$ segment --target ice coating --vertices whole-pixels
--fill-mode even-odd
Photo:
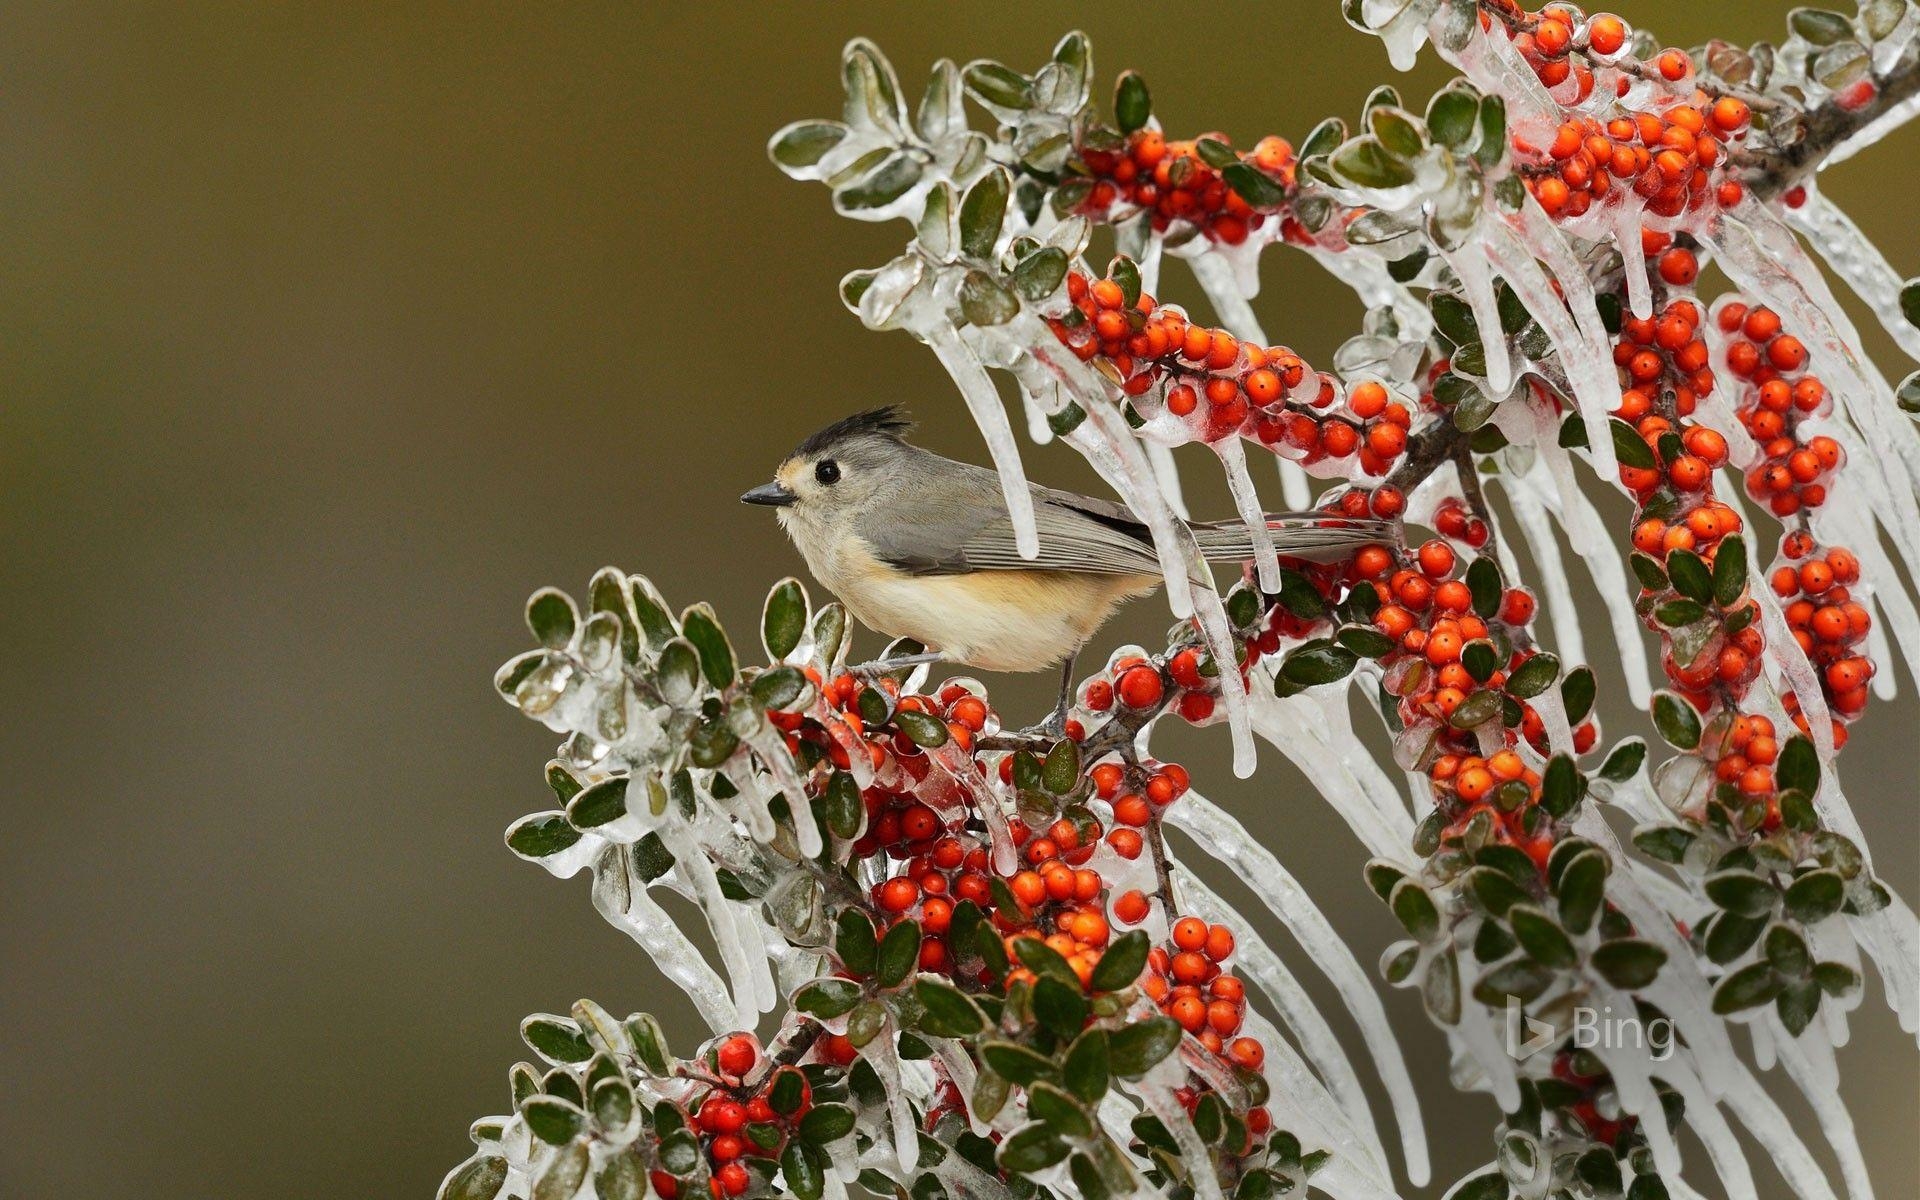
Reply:
[[[1455,251],[1441,251],[1441,256],[1459,280],[1464,297],[1471,308],[1485,358],[1487,390],[1496,398],[1503,398],[1512,387],[1513,377],[1508,339],[1503,330],[1490,265],[1484,251],[1478,246]]]
[[[1376,991],[1350,949],[1280,861],[1229,814],[1191,791],[1171,812],[1169,824],[1189,835],[1204,852],[1231,869],[1299,943],[1338,991],[1361,1030],[1377,1072],[1386,1087],[1399,1125],[1409,1177],[1420,1180],[1428,1171],[1424,1129],[1416,1094],[1396,1039]]]
[[[1879,319],[1887,334],[1911,357],[1920,359],[1920,329],[1903,319],[1899,296],[1904,282],[1881,252],[1866,236],[1849,216],[1817,190],[1809,187],[1804,204],[1786,211],[1787,222],[1801,233],[1841,279]]]
[[[1001,399],[984,365],[944,321],[928,334],[928,343],[955,382],[988,447],[989,454],[999,476],[1018,552],[1023,558],[1034,559],[1039,550],[1031,493],[1021,462],[1020,451]]]

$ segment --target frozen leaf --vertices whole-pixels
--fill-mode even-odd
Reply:
[[[551,650],[562,650],[569,644],[579,623],[579,614],[572,599],[564,593],[555,588],[543,588],[533,594],[527,603],[526,618],[529,629],[540,644]]]

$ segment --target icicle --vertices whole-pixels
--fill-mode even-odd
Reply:
[[[1548,523],[1536,492],[1531,487],[1508,480],[1507,490],[1511,506],[1526,535],[1527,543],[1538,567],[1536,582],[1546,600],[1556,646],[1563,663],[1575,664],[1589,661],[1584,645],[1579,609],[1572,596],[1569,577],[1562,563],[1558,541]]]
[[[1915,94],[1887,110],[1833,148],[1824,158],[1819,168],[1823,171],[1849,159],[1861,150],[1878,142],[1895,129],[1920,115],[1920,94]]]
[[[1637,200],[1623,199],[1614,211],[1613,234],[1615,244],[1621,254],[1630,315],[1647,320],[1652,314],[1651,288],[1642,247],[1641,207]]]
[[[1019,555],[1030,560],[1038,557],[1039,549],[1031,492],[1022,466],[1018,445],[996,386],[978,357],[944,320],[927,331],[926,340],[957,385],[984,439],[999,477]]]
[[[1317,738],[1301,736],[1300,727],[1311,710],[1294,703],[1299,697],[1277,698],[1265,686],[1255,689],[1254,729],[1299,768],[1311,780],[1372,855],[1400,861],[1407,856],[1406,841],[1398,837],[1392,824],[1383,819],[1379,805],[1354,779],[1346,764]],[[1263,685],[1271,674],[1263,669],[1255,676]]]
[[[1197,1200],[1224,1200],[1219,1178],[1215,1172],[1206,1146],[1199,1136],[1184,1107],[1169,1088],[1149,1077],[1133,1085],[1135,1091],[1171,1134],[1184,1161],[1189,1182]]]
[[[1409,1177],[1423,1183],[1429,1170],[1424,1129],[1417,1098],[1397,1041],[1372,983],[1346,943],[1279,860],[1230,815],[1191,790],[1167,810],[1167,822],[1193,839],[1200,849],[1229,869],[1288,931],[1335,988],[1359,1026],[1377,1072],[1386,1088],[1401,1132]]]
[[[1481,1071],[1488,1089],[1503,1113],[1514,1111],[1520,1107],[1521,1099],[1515,1060],[1507,1050],[1500,1031],[1496,1029],[1491,1011],[1476,1003],[1464,1003],[1458,1020],[1451,1031]],[[1428,970],[1438,965],[1429,961]]]
[[[1319,711],[1320,723],[1312,729],[1329,751],[1349,767],[1349,773],[1364,795],[1371,800],[1383,823],[1400,844],[1412,844],[1414,821],[1398,802],[1398,790],[1375,756],[1354,732],[1350,704],[1351,688],[1311,690],[1300,695],[1301,700],[1311,702]]]
[[[1221,460],[1229,488],[1240,516],[1247,525],[1252,542],[1254,564],[1260,590],[1267,595],[1277,594],[1282,583],[1272,534],[1267,525],[1265,511],[1247,467],[1243,445],[1239,437],[1230,437],[1210,445]]]
[[[1306,250],[1327,272],[1348,285],[1368,308],[1388,307],[1393,313],[1400,337],[1406,341],[1424,342],[1432,331],[1431,313],[1427,306],[1404,285],[1392,279],[1384,262],[1370,254],[1329,250],[1317,245],[1308,245]]]
[[[1232,267],[1220,253],[1209,250],[1191,256],[1187,260],[1196,280],[1224,326],[1238,338],[1266,345],[1267,339],[1239,281],[1235,277]]]
[[[1666,1121],[1664,1108],[1653,1085],[1652,1074],[1660,1066],[1651,1060],[1649,1047],[1644,1036],[1637,1039],[1621,1038],[1621,1042],[1636,1041],[1634,1045],[1609,1046],[1610,1039],[1602,1039],[1590,1050],[1607,1065],[1622,1109],[1637,1115],[1660,1173],[1664,1176],[1681,1175],[1681,1159],[1678,1146]],[[1586,980],[1590,996],[1601,1001],[1601,1020],[1616,1012],[1624,1019],[1632,1017],[1638,1010],[1626,995],[1589,974]]]
[[[753,967],[745,944],[739,936],[712,865],[705,851],[678,821],[666,821],[657,828],[662,841],[675,860],[674,875],[690,887],[703,912],[727,973],[737,1019],[731,1028],[754,1029],[759,1014],[754,1005]]]
[[[1190,520],[1190,515],[1184,498],[1182,483],[1171,447],[1148,439],[1144,444],[1146,454],[1161,492],[1170,509],[1182,520]]]
[[[1766,1147],[1782,1176],[1798,1195],[1807,1200],[1837,1200],[1827,1180],[1806,1146],[1794,1131],[1793,1123],[1749,1074],[1741,1086],[1729,1089],[1722,1097],[1722,1103]]]
[[[1879,319],[1887,333],[1911,358],[1920,359],[1920,331],[1905,320],[1899,298],[1904,283],[1883,255],[1849,217],[1816,189],[1808,188],[1804,205],[1786,210],[1786,221],[1799,231],[1827,263]]]
[[[1641,629],[1633,605],[1634,590],[1630,589],[1623,566],[1591,501],[1574,481],[1568,451],[1550,442],[1536,442],[1534,449],[1556,486],[1559,503],[1557,509],[1548,501],[1572,550],[1582,558],[1606,611],[1632,703],[1636,709],[1645,709],[1653,691]],[[1553,495],[1542,490],[1543,501]]]
[[[1686,1126],[1700,1139],[1727,1194],[1736,1197],[1758,1196],[1750,1168],[1736,1134],[1727,1123],[1715,1100],[1710,1096],[1695,1073],[1676,1064],[1662,1064],[1662,1078],[1676,1089],[1684,1101]],[[1666,1181],[1670,1188],[1680,1181],[1670,1176]]]
[[[721,979],[675,921],[652,898],[643,882],[631,873],[629,855],[623,849],[614,851],[596,867],[592,890],[593,905],[608,922],[635,941],[657,968],[686,994],[713,1032],[718,1033],[742,1027],[737,1021],[738,1013]]]
[[[1484,247],[1471,245],[1455,251],[1441,250],[1440,255],[1457,276],[1475,321],[1484,353],[1486,372],[1486,390],[1497,400],[1505,398],[1512,386],[1512,367],[1508,340],[1501,323],[1491,270]]]
[[[1618,467],[1608,429],[1611,410],[1619,404],[1619,387],[1609,345],[1588,278],[1546,216],[1530,200],[1521,218],[1528,239],[1522,244],[1502,222],[1485,220],[1485,250],[1504,273],[1505,281],[1542,328],[1559,357],[1589,436],[1589,455],[1600,478],[1610,481],[1617,477]],[[1546,258],[1571,307],[1572,316],[1535,257]]]
[[[1279,955],[1191,872],[1169,853],[1168,864],[1178,868],[1179,909],[1213,923],[1232,921],[1240,927],[1235,952],[1236,970],[1264,994],[1293,1033],[1303,1055],[1325,1085],[1383,1174],[1387,1170],[1379,1135],[1357,1075],[1329,1025]],[[1263,1044],[1272,1044],[1273,1038],[1263,1038]]]
[[[761,723],[745,740],[762,766],[771,776],[785,799],[793,822],[798,846],[802,854],[810,858],[818,856],[823,848],[822,837],[809,799],[781,734],[769,725]],[[758,807],[766,816],[769,835],[755,840],[772,841],[772,819],[763,802]]]
[[[873,1069],[887,1096],[895,1152],[902,1172],[914,1172],[919,1158],[918,1128],[902,1078],[901,1064],[895,1040],[897,1034],[889,1017],[888,1026],[862,1049],[861,1056]]]
[[[1275,459],[1281,484],[1282,497],[1285,507],[1291,511],[1304,511],[1312,507],[1312,495],[1307,474],[1298,464],[1287,458],[1276,455]]]

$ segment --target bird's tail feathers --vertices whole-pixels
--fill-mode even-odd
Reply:
[[[1266,526],[1279,556],[1325,563],[1344,558],[1364,545],[1392,541],[1399,527],[1395,521],[1345,518],[1325,513],[1279,513],[1266,515]],[[1196,524],[1192,528],[1198,546],[1208,561],[1229,561],[1249,559],[1254,555],[1253,535],[1246,522],[1231,520]]]

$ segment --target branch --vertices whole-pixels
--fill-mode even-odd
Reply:
[[[1920,94],[1920,56],[1906,55],[1888,74],[1874,77],[1875,93],[1865,104],[1849,107],[1842,102],[1843,91],[1803,114],[1791,127],[1798,134],[1792,142],[1760,150],[1743,150],[1731,156],[1731,165],[1747,174],[1748,187],[1758,199],[1769,200],[1789,190],[1820,166],[1830,153],[1881,118]]]

